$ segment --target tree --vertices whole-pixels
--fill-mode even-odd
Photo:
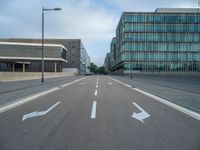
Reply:
[[[103,66],[99,67],[95,64],[92,62],[91,62],[89,67],[87,67],[91,70],[89,71],[92,72],[96,74],[98,73],[99,74],[105,74],[105,67]]]
[[[90,68],[90,71],[96,74],[98,73],[98,68],[96,64],[95,66],[95,64],[91,62],[90,65],[89,70]]]
[[[98,68],[98,73],[101,74],[105,74],[105,68],[106,67],[102,66]]]

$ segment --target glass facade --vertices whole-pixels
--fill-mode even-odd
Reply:
[[[200,71],[200,13],[177,12],[169,13],[171,12],[148,12],[144,13],[130,12],[124,12],[122,15],[117,28],[116,39],[116,48],[113,53],[111,48],[112,57],[115,53],[114,62],[116,63],[112,63],[112,70],[120,70],[118,69],[126,70],[149,71],[164,71],[171,72],[175,71],[182,72],[195,72]]]
[[[82,43],[81,44],[80,60],[80,74],[83,74],[90,73],[89,67],[90,65],[90,58],[87,52]]]

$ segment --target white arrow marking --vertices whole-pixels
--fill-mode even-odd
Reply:
[[[25,115],[23,116],[22,121],[27,120],[25,119],[36,117],[45,115],[49,112],[59,104],[61,103],[59,102],[58,102],[45,111],[38,112],[38,111],[33,112]]]
[[[145,122],[143,120],[151,116],[149,115],[151,114],[149,114],[137,104],[134,102],[133,101],[133,105],[134,105],[142,112],[138,113],[135,113],[135,111],[132,115],[132,118],[134,118],[142,122],[143,123]]]

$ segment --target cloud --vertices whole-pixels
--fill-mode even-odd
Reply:
[[[157,8],[161,7],[162,8],[168,8],[166,7],[175,8],[190,8],[197,7],[197,0],[110,0],[106,3],[112,3],[112,5],[116,5],[117,7],[123,11],[153,11]]]
[[[115,29],[118,20],[112,12],[106,10],[106,9],[102,8],[88,0],[82,0],[84,1],[80,1],[75,4],[73,2],[66,4],[62,6],[62,11],[58,18],[58,14],[53,16],[55,17],[47,18],[48,22],[53,20],[56,19],[58,23],[56,24],[54,20],[50,27],[48,28],[54,29],[48,32],[55,32],[63,34],[61,35],[66,35],[71,37],[78,38],[88,39],[93,41],[96,40],[101,40],[108,39],[112,38],[114,29]]]
[[[81,38],[83,41],[83,43],[88,51],[90,56],[96,55],[91,60],[99,65],[102,65],[104,61],[104,58],[110,47],[110,42],[113,36],[115,36],[115,31],[122,11],[154,11],[158,7],[196,7],[197,3],[197,0],[0,0],[0,8],[1,12],[0,17],[0,37],[6,37],[41,38],[41,12],[42,6],[48,8],[61,7],[63,11],[49,12],[45,12],[45,38]]]
[[[1,7],[0,5],[1,13],[0,19],[1,23],[0,25],[1,31],[1,37],[7,37],[40,38],[41,36],[41,10],[43,5],[47,8],[61,7],[63,11],[49,12],[45,12],[45,38],[81,38],[85,42],[84,45],[89,45],[90,48],[89,53],[95,53],[100,54],[98,48],[99,47],[90,47],[90,45],[96,45],[93,43],[97,43],[102,40],[110,40],[115,34],[115,29],[119,18],[116,14],[109,10],[104,7],[97,2],[93,0],[36,0],[5,0],[1,1]],[[91,61],[96,61],[95,59]]]

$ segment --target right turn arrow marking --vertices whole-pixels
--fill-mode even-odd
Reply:
[[[135,111],[132,115],[132,118],[134,118],[138,120],[143,123],[144,123],[144,119],[145,119],[151,116],[150,114],[149,114],[142,108],[137,104],[134,102],[133,101],[133,105],[135,105],[141,112],[139,113],[135,113]]]

